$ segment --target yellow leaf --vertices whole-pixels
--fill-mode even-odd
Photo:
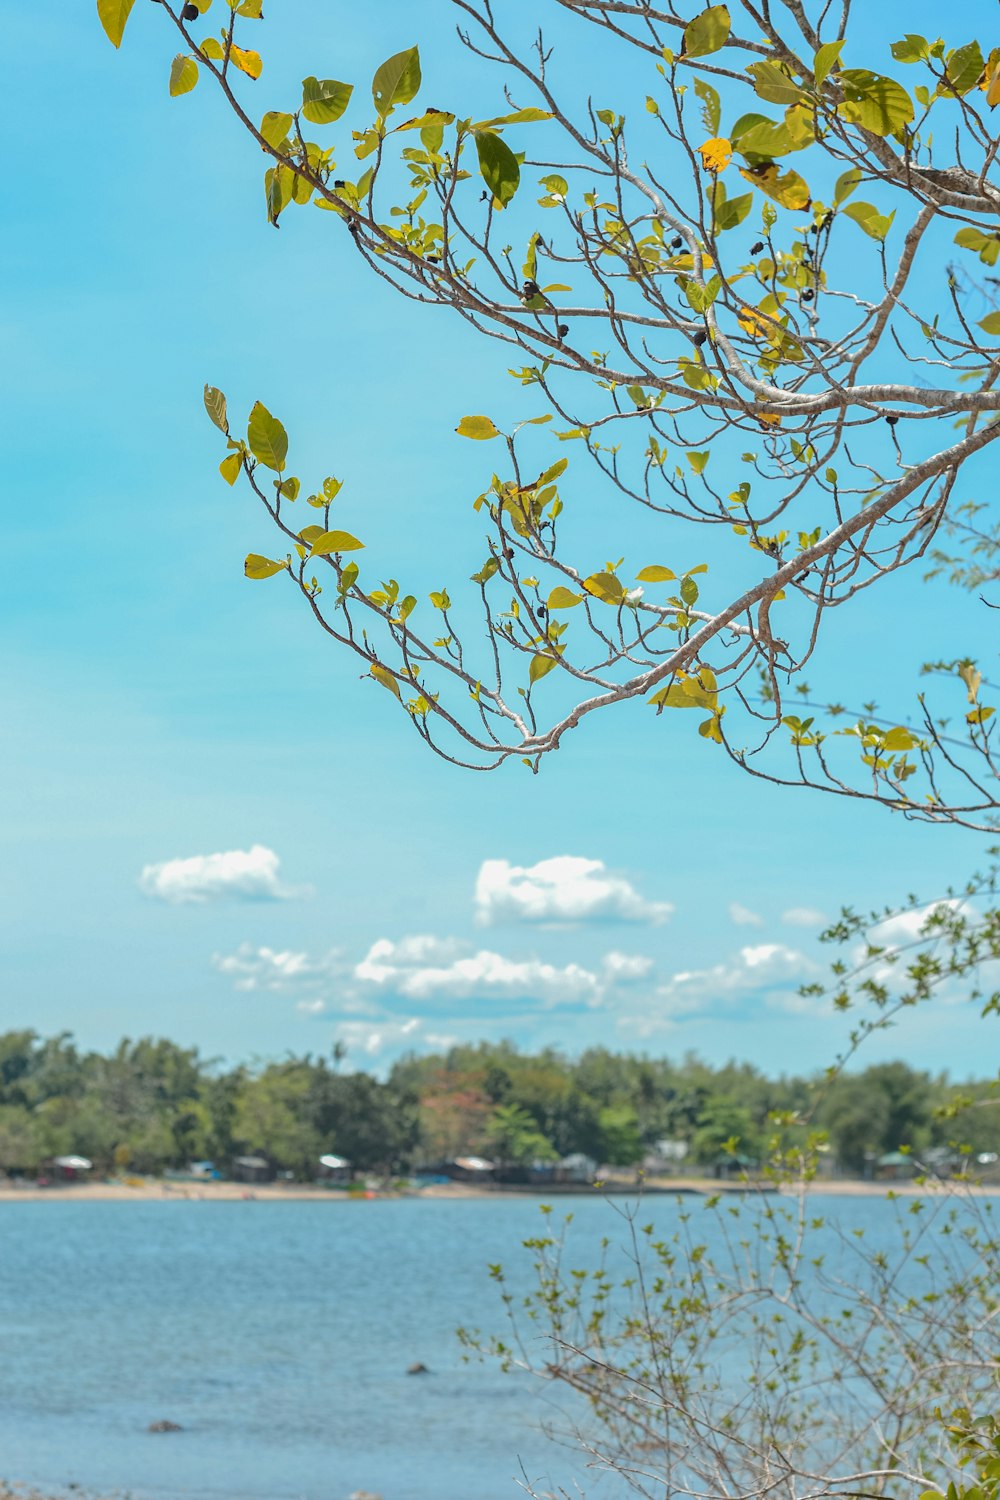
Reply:
[[[370,665],[370,676],[400,699],[400,691],[398,683],[392,673],[379,663],[375,662]]]
[[[230,486],[234,484],[241,470],[242,456],[239,452],[233,452],[222,461],[219,467],[222,476]]]
[[[261,76],[262,68],[262,60],[260,54],[252,50],[246,50],[233,45],[230,49],[230,59],[232,63],[252,79],[256,80]]]
[[[731,141],[726,138],[711,138],[697,148],[701,156],[703,168],[708,172],[717,173],[725,169],[731,160],[733,154]]]
[[[764,338],[769,336],[771,330],[768,324],[763,320],[756,309],[745,306],[739,309],[737,316],[739,324],[752,338]]]
[[[557,665],[557,657],[550,655],[539,653],[533,656],[529,669],[529,680],[533,684],[546,675]]]
[[[478,441],[489,440],[500,435],[499,431],[488,416],[480,415],[470,415],[462,418],[456,430],[459,435]]]
[[[780,427],[782,423],[782,419],[780,415],[775,413],[770,413],[757,410],[755,414],[759,423],[765,427]]]
[[[979,86],[987,96],[986,101],[989,108],[995,107],[1000,101],[1000,47],[990,52]]]

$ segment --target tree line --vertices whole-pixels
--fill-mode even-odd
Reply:
[[[988,1081],[960,1088],[897,1060],[828,1079],[789,1077],[770,1079],[748,1063],[713,1066],[690,1053],[678,1061],[591,1048],[574,1060],[550,1048],[531,1055],[506,1042],[454,1047],[444,1054],[402,1057],[383,1081],[343,1066],[343,1055],[290,1057],[254,1066],[224,1067],[166,1039],[123,1040],[111,1054],[81,1051],[68,1033],[44,1039],[28,1029],[0,1035],[0,1171],[37,1173],[56,1155],[79,1153],[99,1169],[156,1173],[211,1159],[224,1172],[238,1153],[257,1153],[301,1181],[317,1177],[319,1156],[333,1151],[347,1158],[356,1171],[400,1172],[475,1152],[514,1166],[581,1153],[601,1164],[631,1168],[666,1141],[686,1144],[685,1163],[708,1167],[726,1158],[761,1160],[772,1151],[776,1128],[793,1141],[815,1128],[826,1133],[828,1153],[842,1171],[859,1174],[886,1152],[963,1146],[974,1153],[996,1150],[1000,1141],[1000,1110],[975,1107],[994,1098]]]

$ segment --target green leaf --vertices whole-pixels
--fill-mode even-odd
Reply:
[[[219,472],[230,486],[234,485],[242,467],[242,455],[239,451],[228,455],[219,465]]]
[[[988,334],[993,335],[1000,335],[1000,311],[994,311],[979,321],[978,326]]]
[[[401,701],[399,685],[394,676],[390,671],[379,663],[375,662],[370,665],[370,676],[397,697]]]
[[[793,81],[787,73],[775,63],[767,61],[750,64],[747,70],[752,76],[754,89],[758,97],[768,102],[789,105],[800,102],[804,96],[803,88]]]
[[[688,452],[686,456],[694,473],[699,475],[702,474],[708,462],[710,455],[710,450],[700,451]]]
[[[699,596],[699,589],[693,578],[687,575],[681,581],[680,593],[683,603],[689,606],[694,604],[697,600]]]
[[[519,185],[520,171],[518,163],[513,153],[501,137],[491,132],[485,131],[477,134],[475,138],[481,174],[496,201],[504,207],[513,199]]]
[[[124,30],[135,0],[97,0],[97,11],[100,22],[108,38],[116,48],[120,47]]]
[[[300,491],[300,482],[298,478],[294,477],[290,477],[277,485],[278,492],[280,496],[293,502],[297,498]]]
[[[964,95],[974,88],[982,75],[985,65],[982,53],[978,42],[974,40],[949,54],[946,61],[946,76],[944,84],[939,86],[939,92],[945,94]]]
[[[929,44],[925,38],[917,34],[907,34],[903,39],[892,44],[890,49],[894,59],[905,64],[911,64],[927,59],[930,54]]]
[[[475,132],[509,124],[529,123],[545,121],[554,118],[551,113],[536,107],[526,107],[515,112],[475,123],[471,128]]]
[[[340,530],[335,530],[323,533],[315,539],[312,545],[310,556],[323,556],[363,549],[364,544],[350,533]]]
[[[745,220],[752,206],[754,194],[746,193],[735,198],[722,200],[714,209],[714,232],[721,233],[736,227]],[[721,181],[718,186],[722,186]]]
[[[881,744],[880,749],[887,752],[894,753],[914,748],[917,742],[913,735],[903,727],[894,727],[885,734]]]
[[[721,49],[728,40],[731,22],[728,8],[724,5],[713,5],[689,22],[684,30],[681,55],[690,58],[708,55]]]
[[[464,416],[455,430],[460,435],[467,438],[477,440],[489,440],[501,435],[489,416],[479,415]]]
[[[216,37],[208,36],[201,44],[199,50],[204,57],[215,61],[223,61],[225,56],[224,49]]]
[[[837,179],[834,187],[833,202],[835,207],[841,204],[856,190],[862,179],[862,172],[860,168],[852,168],[840,175]]]
[[[863,201],[849,204],[844,210],[845,215],[857,223],[868,236],[879,241],[884,241],[895,216],[895,209],[889,215],[881,215],[873,205]]]
[[[956,232],[954,241],[957,245],[977,252],[982,263],[991,266],[996,265],[1000,254],[1000,236],[996,232],[988,233],[969,227]]]
[[[245,576],[249,579],[259,580],[268,578],[289,567],[287,561],[275,561],[258,554],[247,554],[244,566]]]
[[[372,95],[377,115],[384,120],[398,104],[407,104],[416,94],[421,84],[421,73],[418,47],[397,53],[385,61],[377,70],[372,81]]]
[[[203,397],[206,410],[211,420],[222,432],[228,436],[229,431],[226,399],[223,393],[216,388],[206,384]]]
[[[287,453],[288,441],[286,432],[281,422],[270,414],[259,400],[251,410],[248,428],[248,444],[255,457],[267,467],[279,472],[283,469]]]
[[[838,61],[842,49],[845,43],[843,39],[823,44],[815,54],[813,70],[817,87],[821,87],[831,71]]]
[[[550,593],[546,602],[548,610],[565,609],[571,608],[582,602],[584,596],[563,586],[556,586]]]
[[[315,77],[307,77],[302,84],[303,95],[302,116],[313,124],[328,124],[336,121],[344,114],[353,93],[353,85],[330,79],[319,80]]]
[[[294,120],[292,114],[281,112],[269,111],[263,117],[260,128],[260,134],[269,145],[276,149],[282,144],[292,127]]]
[[[532,659],[529,669],[529,680],[533,684],[549,673],[558,664],[558,656],[543,654],[535,654]]]
[[[169,82],[169,92],[171,96],[179,96],[192,90],[199,81],[199,72],[197,64],[191,56],[183,54],[179,54],[174,57],[171,67]]]
[[[703,102],[702,122],[709,137],[716,137],[720,134],[721,112],[721,102],[717,90],[700,77],[695,79],[694,88],[697,97]]]
[[[636,575],[639,582],[664,582],[676,580],[677,575],[670,569],[661,565],[647,565]]]
[[[845,100],[838,108],[838,114],[843,118],[881,137],[894,134],[915,118],[913,104],[906,90],[894,80],[865,69],[843,69],[837,77],[844,92]]]

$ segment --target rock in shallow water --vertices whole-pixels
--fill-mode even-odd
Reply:
[[[151,1433],[157,1433],[178,1432],[183,1430],[179,1423],[164,1419],[150,1423],[147,1430]]]

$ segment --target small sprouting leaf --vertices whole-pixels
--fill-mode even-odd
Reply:
[[[480,415],[464,416],[455,430],[460,435],[467,438],[477,440],[488,440],[502,435],[488,416]]]
[[[219,466],[219,472],[230,486],[234,485],[242,467],[242,452],[233,452],[223,459]]]
[[[255,81],[261,76],[262,68],[262,60],[260,54],[254,50],[244,49],[232,44],[229,50],[230,61],[245,74]]]
[[[481,174],[496,201],[504,207],[513,199],[519,185],[520,169],[514,154],[500,136],[491,132],[484,131],[476,134],[475,138]]]
[[[259,400],[251,410],[248,428],[248,444],[255,457],[266,466],[278,472],[283,469],[287,453],[288,441],[286,432],[280,421],[271,415]]]
[[[395,677],[390,671],[379,663],[373,662],[370,666],[370,676],[400,699],[400,689]]]
[[[342,530],[336,530],[321,533],[313,543],[310,556],[323,556],[350,551],[363,549],[364,544],[350,533]]]
[[[384,120],[398,104],[408,103],[415,95],[420,87],[421,75],[418,47],[414,47],[391,56],[377,69],[372,82],[372,95],[377,115]]]
[[[724,5],[712,5],[689,22],[684,31],[681,55],[688,59],[710,54],[721,49],[728,39],[731,24],[729,9]]]
[[[583,594],[577,593],[563,586],[556,586],[550,593],[546,602],[548,610],[568,609],[574,607],[583,601]]]
[[[261,120],[260,131],[262,138],[272,147],[276,149],[280,146],[287,136],[293,125],[293,116],[289,113],[273,111],[268,111]]]
[[[105,32],[109,39],[116,48],[120,47],[124,30],[135,0],[97,0],[98,17]]]
[[[199,74],[198,66],[193,57],[183,54],[178,54],[173,60],[171,67],[169,82],[169,94],[175,97],[186,93],[192,90],[198,82]]]
[[[206,384],[204,388],[204,402],[206,410],[211,420],[227,437],[229,433],[226,398],[219,389]]]
[[[302,115],[310,122],[316,124],[328,124],[336,121],[344,114],[353,93],[353,85],[329,79],[320,80],[314,77],[309,77],[303,80],[302,88],[303,92]]]
[[[258,554],[250,553],[245,560],[244,569],[246,578],[255,580],[264,579],[272,576],[288,567],[287,561],[275,561]]]
[[[661,565],[649,565],[641,570],[636,576],[638,582],[663,582],[676,580],[677,575],[670,569]]]

